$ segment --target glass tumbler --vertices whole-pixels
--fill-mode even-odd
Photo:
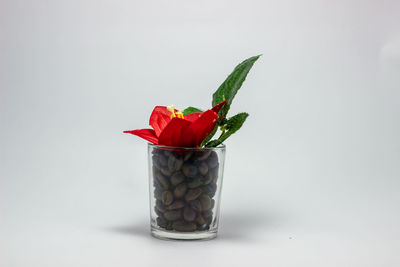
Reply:
[[[225,144],[214,148],[194,148],[172,147],[154,145],[149,143],[148,148],[150,200],[151,234],[155,237],[162,239],[192,240],[197,239],[211,239],[216,237],[218,228],[220,200],[224,166],[225,152]]]

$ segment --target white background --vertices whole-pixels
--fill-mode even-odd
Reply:
[[[0,0],[0,156],[0,267],[39,266],[312,266],[390,267],[400,266],[400,28],[400,1],[203,1],[179,0],[157,1],[53,0]],[[262,53],[235,100],[231,112],[248,111],[250,115],[243,128],[228,140],[219,236],[214,241],[192,242],[160,241],[149,236],[148,185],[146,143],[138,138],[122,134],[123,130],[147,127],[148,118],[155,105],[210,107],[211,95],[238,62],[245,58]]]

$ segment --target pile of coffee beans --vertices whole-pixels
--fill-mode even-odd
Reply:
[[[218,171],[219,165],[218,156],[216,152],[209,150],[198,150],[194,151],[184,150],[172,150],[156,148],[152,152],[153,174],[155,205],[154,209],[158,217],[156,220],[158,226],[164,229],[185,232],[208,230],[213,219],[213,214],[212,210],[215,204],[214,198],[217,188]]]

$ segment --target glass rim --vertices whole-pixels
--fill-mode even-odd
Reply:
[[[179,147],[171,146],[157,145],[150,143],[148,143],[148,147],[159,148],[163,149],[180,150],[198,150],[196,151],[203,150],[225,150],[226,147],[225,144],[221,144],[216,147],[200,147],[202,148],[196,147]]]

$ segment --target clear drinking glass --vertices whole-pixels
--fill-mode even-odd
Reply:
[[[218,228],[220,199],[223,176],[225,153],[225,144],[215,148],[194,148],[172,147],[154,145],[149,143],[148,148],[149,170],[150,202],[151,230],[152,235],[158,238],[165,239],[185,239],[189,240],[198,239],[211,239],[216,237]]]

